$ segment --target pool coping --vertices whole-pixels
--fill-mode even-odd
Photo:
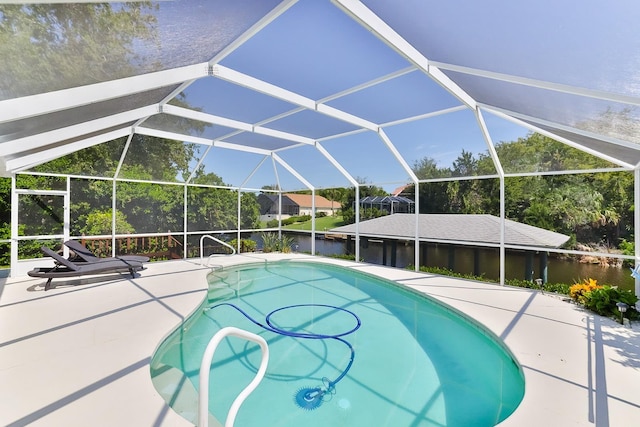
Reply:
[[[183,426],[192,425],[168,408],[152,385],[149,373],[149,358],[163,337],[201,303],[205,295],[206,275],[213,266],[227,266],[250,262],[286,259],[320,262],[343,266],[395,281],[432,297],[471,317],[502,339],[522,367],[526,382],[524,399],[514,413],[499,425],[503,427],[538,425],[623,425],[640,416],[640,332],[623,326],[612,320],[589,313],[557,296],[534,290],[508,287],[375,265],[300,254],[243,254],[209,259],[210,266],[201,266],[198,260],[173,261],[152,263],[134,279],[125,275],[114,275],[107,278],[68,280],[44,293],[42,280],[24,277],[1,279],[0,320],[0,424],[10,426],[33,425],[89,425]]]

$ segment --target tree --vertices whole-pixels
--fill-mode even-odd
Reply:
[[[478,161],[471,152],[468,152],[463,149],[461,153],[453,163],[452,176],[457,177],[463,177],[476,175],[477,171],[477,167]]]
[[[138,233],[165,232],[178,232],[184,230],[184,223],[183,219],[184,213],[184,191],[182,186],[139,182],[125,182],[117,182],[116,191],[117,210],[123,213],[126,219]],[[120,234],[124,232],[117,229],[116,233]]]
[[[598,244],[616,245],[630,235],[633,218],[633,175],[628,172],[608,172],[564,175],[534,176],[518,176],[505,178],[505,213],[507,218],[576,237],[579,241]],[[527,137],[496,144],[496,152],[503,168],[508,173],[591,169],[611,167],[611,163],[536,133],[531,133]],[[484,213],[499,214],[500,194],[499,179],[491,179],[420,183],[420,213]],[[463,150],[461,154],[453,163],[451,169],[438,167],[434,159],[426,158],[414,163],[414,171],[421,180],[450,176],[489,175],[496,173],[492,157],[487,153],[481,153],[476,157]]]
[[[0,229],[0,239],[7,239],[11,237],[10,225],[11,217],[11,180],[8,178],[4,178],[0,177]]]
[[[260,208],[257,197],[254,193],[243,192],[241,196],[241,211],[240,228],[245,229],[252,229],[259,228],[260,224],[259,218],[260,216]]]
[[[195,159],[196,149],[195,144],[186,144],[180,141],[152,137],[136,134],[132,140],[121,169],[119,177],[123,178],[172,182],[186,180],[191,173],[189,165]]]
[[[190,187],[188,194],[189,230],[232,230],[237,228],[237,192],[234,190],[217,188],[197,187]]]
[[[346,188],[331,188],[327,189],[323,189],[318,191],[318,195],[322,196],[331,201],[340,203],[342,206],[342,200],[344,200],[348,191]],[[332,215],[335,215],[334,205],[332,202]]]
[[[355,222],[355,214],[356,192],[354,187],[351,187],[344,193],[342,201],[341,200],[342,206],[343,224],[350,224]],[[388,194],[383,188],[371,185],[359,185],[359,195],[360,199],[369,196],[375,197],[376,196],[386,196]],[[360,220],[373,218],[372,213],[367,212],[366,214],[365,209],[360,209]],[[364,184],[365,180],[361,178],[355,178],[359,183]]]
[[[267,190],[279,191],[279,186],[276,184],[271,184],[269,185],[265,185],[261,187],[262,190],[266,190],[265,192],[269,191]]]
[[[86,225],[81,231],[82,235],[87,235],[91,236],[96,235],[103,235],[110,234],[112,229],[112,212],[110,209],[105,211],[94,211],[88,214]],[[126,220],[123,213],[119,211],[116,211],[116,228],[119,233],[128,234],[136,233],[134,229]]]
[[[419,179],[435,179],[439,178],[450,177],[452,174],[451,170],[447,168],[439,168],[436,161],[432,158],[426,157],[422,159],[414,162],[412,169],[418,178]]]

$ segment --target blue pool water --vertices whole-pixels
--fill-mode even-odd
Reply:
[[[269,343],[270,359],[265,378],[240,408],[235,426],[416,426],[493,426],[508,417],[520,403],[524,393],[524,382],[521,369],[504,345],[484,328],[443,304],[394,283],[348,269],[319,263],[289,261],[254,264],[216,270],[209,275],[209,293],[203,304],[160,344],[152,359],[151,374],[155,387],[176,411],[192,422],[197,419],[198,372],[203,352],[211,337],[222,327],[235,326],[261,335]],[[253,378],[260,364],[261,353],[257,345],[235,338],[226,338],[217,349],[210,372],[210,414],[223,424],[229,407],[237,395]],[[313,408],[302,408],[296,397],[299,391],[317,387],[328,391]],[[304,335],[337,336],[341,338],[314,339],[293,337],[277,333],[273,328]]]

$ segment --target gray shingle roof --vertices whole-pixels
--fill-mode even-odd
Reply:
[[[443,241],[461,241],[500,244],[500,218],[492,215],[484,214],[419,214],[419,220],[420,239]],[[511,245],[553,247],[558,247],[569,240],[569,236],[506,219],[505,224],[505,243]],[[366,235],[377,235],[411,239],[415,238],[415,215],[402,213],[385,216],[370,220],[360,222],[360,233]],[[355,224],[333,228],[330,232],[346,234],[355,234]]]

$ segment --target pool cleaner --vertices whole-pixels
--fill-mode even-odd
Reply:
[[[316,409],[326,400],[335,394],[335,387],[338,382],[344,378],[352,366],[355,356],[355,351],[352,345],[341,337],[351,334],[361,327],[361,322],[358,316],[353,312],[340,307],[330,305],[318,304],[305,304],[291,305],[278,308],[270,312],[265,318],[266,325],[261,323],[254,319],[247,313],[236,305],[229,303],[220,303],[203,309],[205,312],[221,306],[227,306],[236,310],[253,323],[266,330],[277,334],[296,338],[311,339],[333,339],[344,343],[350,350],[350,360],[346,367],[338,377],[333,381],[325,377],[322,380],[322,385],[311,387],[304,387],[298,390],[294,395],[294,402],[301,408],[307,410],[312,410]],[[342,311],[352,316],[356,321],[356,325],[351,329],[341,333],[328,335],[322,334],[295,332],[280,329],[271,322],[272,315],[283,310],[299,307],[324,307]]]

